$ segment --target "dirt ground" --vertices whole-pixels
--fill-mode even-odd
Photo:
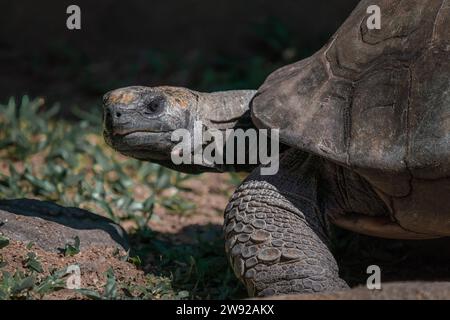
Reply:
[[[115,252],[113,248],[93,247],[88,250],[84,250],[74,256],[65,256],[61,254],[45,251],[37,246],[28,249],[27,244],[15,241],[11,241],[11,243],[0,251],[4,263],[6,264],[2,271],[11,273],[28,271],[26,264],[26,258],[29,253],[34,253],[37,259],[42,267],[43,271],[36,274],[38,283],[55,270],[61,270],[72,265],[79,265],[81,273],[81,287],[83,288],[102,292],[106,284],[106,272],[111,268],[115,276],[116,281],[124,285],[146,285],[145,276],[143,271],[139,270],[132,264],[121,259],[125,254],[124,252],[120,253]],[[54,299],[82,299],[86,298],[81,294],[73,290],[63,289],[35,298]]]
[[[222,227],[223,219],[223,211],[234,188],[229,182],[229,177],[226,175],[208,173],[200,176],[200,179],[193,179],[186,181],[185,186],[192,190],[188,192],[187,191],[181,192],[181,196],[188,201],[195,203],[196,207],[195,212],[188,215],[178,215],[169,213],[161,207],[156,209],[154,216],[150,222],[150,227],[157,232],[166,233],[176,235],[185,227],[196,225],[196,226],[215,225]],[[179,241],[189,241],[189,239],[179,239],[175,236],[172,240],[176,242]]]

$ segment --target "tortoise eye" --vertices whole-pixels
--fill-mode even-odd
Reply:
[[[164,109],[165,105],[165,99],[162,97],[156,97],[148,102],[145,106],[144,114],[149,115],[147,116],[152,116],[160,114]]]

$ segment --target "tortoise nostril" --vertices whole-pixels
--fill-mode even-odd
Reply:
[[[115,114],[117,118],[120,118],[122,114],[120,113],[122,112],[116,112]]]

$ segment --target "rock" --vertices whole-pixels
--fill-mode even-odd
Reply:
[[[15,200],[0,200],[0,234],[10,239],[26,243],[31,242],[48,251],[57,252],[68,243],[73,243],[76,236],[80,238],[80,249],[83,250],[90,247],[96,246],[120,248],[128,252],[129,246],[127,236],[124,230],[111,220],[82,209],[70,207],[63,207],[51,202],[28,199],[17,199]]]

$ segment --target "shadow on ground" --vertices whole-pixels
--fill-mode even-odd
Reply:
[[[340,266],[341,276],[352,286],[360,284],[365,284],[370,274],[367,273],[367,267],[371,265],[376,265],[380,267],[381,271],[381,282],[404,281],[446,281],[450,280],[450,242],[450,238],[445,238],[429,240],[394,240],[371,237],[352,233],[344,230],[337,230],[334,242],[334,251]]]
[[[166,234],[149,231],[151,236],[144,242],[140,234],[131,235],[132,246],[137,245],[136,252],[142,256],[145,262],[143,266],[144,271],[160,275],[174,275],[174,281],[175,289],[193,291],[201,298],[246,298],[246,290],[237,280],[228,264],[224,249],[224,243],[221,225],[191,225],[174,234]],[[367,266],[376,265],[381,268],[381,279],[382,283],[398,281],[450,281],[450,275],[450,238],[431,240],[409,241],[383,239],[370,237],[339,230],[334,241],[334,252],[339,263],[342,277],[352,286],[365,285],[368,277]],[[199,279],[193,286],[192,279]]]
[[[142,269],[148,274],[153,274],[159,277],[167,277],[171,278],[174,291],[187,290],[193,298],[210,299],[237,299],[246,297],[246,291],[242,284],[238,281],[228,263],[224,249],[224,242],[222,234],[222,226],[217,224],[208,224],[206,225],[190,225],[183,228],[177,233],[166,233],[156,232],[149,229],[130,234],[130,241],[133,252],[142,259]]]

